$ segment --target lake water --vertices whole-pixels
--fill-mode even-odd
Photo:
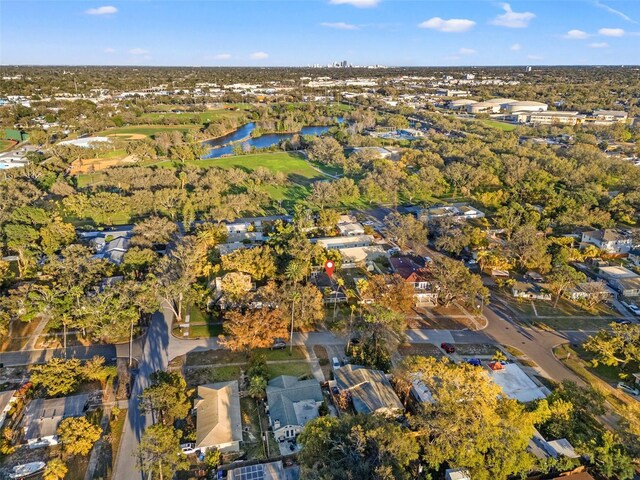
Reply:
[[[240,145],[246,143],[253,148],[266,148],[278,144],[283,140],[292,138],[295,134],[290,133],[274,134],[268,134],[253,138],[247,138],[255,128],[255,123],[247,123],[228,135],[204,142],[205,146],[208,146],[211,150],[202,158],[218,158],[225,155],[229,155],[233,154],[234,143],[246,138],[246,141],[240,142]],[[321,135],[327,132],[332,126],[309,126],[301,128],[299,135]]]

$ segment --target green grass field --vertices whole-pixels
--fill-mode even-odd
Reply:
[[[231,110],[210,110],[212,111],[198,112],[170,113],[145,113],[140,118],[146,121],[152,122],[156,122],[160,120],[165,119],[179,123],[197,116],[202,124],[215,120],[219,120],[223,118],[234,118],[243,116],[242,112]]]
[[[294,363],[267,364],[267,377],[271,379],[281,375],[287,375],[297,377],[311,377],[312,375],[311,369],[308,363],[304,362],[298,362]]]
[[[267,186],[266,190],[275,201],[302,201],[309,193],[309,187],[316,180],[328,180],[328,178],[312,168],[301,156],[293,153],[279,152],[276,153],[265,153],[199,160],[187,163],[204,168],[216,167],[224,169],[237,168],[247,171],[252,171],[259,167],[263,167],[275,172],[283,172],[287,177],[289,184],[282,186]],[[158,163],[157,166],[164,167],[174,167],[176,163],[167,161]]]
[[[96,136],[116,135],[114,134],[123,135],[130,135],[139,134],[151,137],[159,133],[174,131],[179,131],[183,133],[193,130],[199,130],[203,125],[167,125],[169,126],[161,125],[133,125],[131,126],[111,128],[97,133]]]
[[[240,111],[221,109],[199,112],[169,113],[145,113],[140,117],[142,121],[149,122],[149,124],[110,128],[96,134],[99,136],[119,134],[117,135],[130,135],[139,134],[151,137],[161,132],[178,131],[183,133],[193,130],[199,130],[207,123],[224,118],[246,118],[245,108],[239,107]],[[180,124],[194,117],[198,117],[200,124]],[[153,123],[159,122],[164,120],[177,123],[173,125],[154,125]],[[247,104],[241,104],[248,108]]]
[[[503,131],[508,132],[515,130],[516,126],[514,125],[501,122],[492,120],[483,120],[482,123],[487,126],[490,127],[498,129]]]

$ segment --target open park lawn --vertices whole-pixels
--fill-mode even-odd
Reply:
[[[229,109],[218,109],[201,112],[166,113],[146,113],[141,115],[141,120],[153,123],[161,121],[170,122],[177,124],[184,123],[188,119],[198,117],[201,124],[207,123],[225,118],[240,118],[244,113]]]
[[[143,135],[151,137],[159,133],[165,132],[176,131],[184,133],[193,130],[198,130],[203,126],[199,125],[130,125],[132,126],[118,127],[105,130],[97,133],[96,136],[121,135]]]
[[[303,200],[309,194],[311,183],[318,180],[328,180],[326,176],[316,170],[299,154],[282,152],[264,153],[198,160],[186,163],[204,168],[215,167],[225,169],[237,168],[247,171],[252,171],[259,167],[263,167],[275,172],[281,172],[285,174],[288,181],[287,185],[278,186],[270,185],[265,187],[267,192],[275,201],[296,201]],[[174,162],[159,162],[156,166],[165,167],[174,167],[178,165]]]
[[[201,130],[207,123],[225,118],[246,118],[246,114],[242,111],[236,111],[228,109],[218,109],[201,112],[167,113],[145,113],[140,117],[142,121],[149,122],[148,124],[132,125],[107,129],[96,134],[97,136],[120,135],[144,135],[149,137],[153,137],[159,133],[173,131],[179,131],[183,133],[194,130]],[[187,123],[192,117],[198,117],[200,123],[197,124]]]
[[[307,163],[302,155],[294,153],[282,152],[277,152],[273,153],[262,153],[215,158],[192,161],[187,163],[205,168],[208,167],[215,167],[225,169],[236,168],[248,171],[252,171],[259,167],[263,167],[275,172],[281,172],[287,175],[288,180],[292,182],[307,185],[318,179],[327,179],[321,173],[315,170]],[[170,162],[162,162],[157,166],[173,166],[174,164]]]
[[[515,130],[516,126],[516,125],[511,124],[497,121],[493,120],[483,120],[482,123],[486,126],[498,129],[507,132]]]

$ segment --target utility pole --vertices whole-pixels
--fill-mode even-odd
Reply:
[[[132,345],[133,341],[134,323],[132,319],[131,324],[130,332],[129,347],[129,368],[131,368],[132,364]]]

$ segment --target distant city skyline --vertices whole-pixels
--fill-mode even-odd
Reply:
[[[617,0],[514,1],[503,3],[481,0],[440,1],[384,0],[269,0],[201,1],[181,0],[77,1],[1,0],[0,5],[0,64],[5,65],[103,65],[192,66],[293,66],[324,65],[344,60],[353,65],[422,66],[597,65],[640,65],[640,2]]]

